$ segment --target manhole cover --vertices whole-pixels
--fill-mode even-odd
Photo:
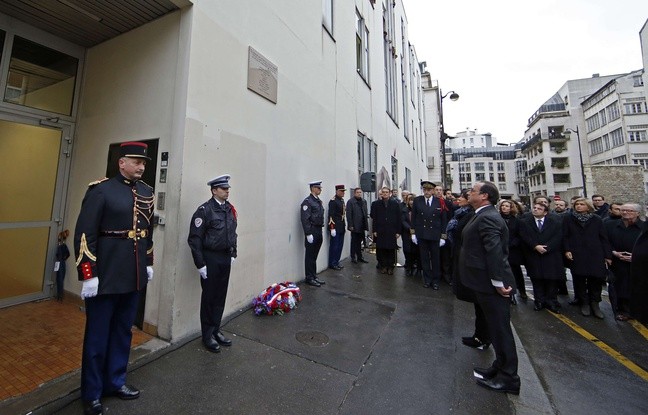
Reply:
[[[321,332],[315,331],[303,331],[296,333],[295,338],[300,342],[306,345],[313,347],[322,347],[326,346],[329,342],[329,337],[325,334]]]

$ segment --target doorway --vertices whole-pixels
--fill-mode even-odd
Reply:
[[[0,114],[0,154],[5,155],[0,166],[0,307],[50,297],[53,286],[53,266],[58,234],[64,207],[63,201],[65,176],[67,170],[70,141],[65,139],[69,134],[69,126],[50,127],[41,125],[35,120]]]

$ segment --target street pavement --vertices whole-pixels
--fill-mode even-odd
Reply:
[[[448,285],[443,283],[439,291],[423,288],[419,278],[405,276],[404,268],[397,268],[394,276],[377,274],[374,257],[370,256],[370,264],[352,264],[346,260],[342,271],[327,270],[318,275],[327,283],[321,289],[301,284],[303,300],[296,309],[282,316],[255,316],[251,309],[243,310],[224,325],[223,332],[233,340],[233,346],[216,355],[206,351],[196,336],[172,345],[145,346],[136,351],[127,382],[141,389],[141,398],[126,402],[112,397],[103,399],[106,414],[528,414],[631,414],[648,413],[648,380],[626,368],[592,341],[586,339],[548,311],[534,312],[531,301],[513,307],[512,316],[520,360],[521,394],[516,396],[492,392],[477,385],[472,376],[473,366],[486,367],[493,361],[492,347],[483,352],[461,345],[461,337],[472,334],[474,321],[473,305],[455,299]],[[564,314],[643,369],[648,369],[647,339],[626,323],[614,322],[606,305],[607,319],[602,321],[576,315],[577,307],[566,306],[567,298],[562,296]],[[76,374],[58,387],[58,395],[31,413],[36,414],[80,414],[82,410]]]

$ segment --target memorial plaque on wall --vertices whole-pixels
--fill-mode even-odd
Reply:
[[[275,65],[253,48],[249,46],[248,65],[248,89],[258,94],[276,104],[277,100],[278,70],[277,66]]]

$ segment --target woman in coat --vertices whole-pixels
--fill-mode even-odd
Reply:
[[[401,210],[402,219],[403,235],[402,239],[403,245],[403,250],[405,258],[405,266],[407,276],[413,276],[421,271],[419,252],[418,248],[412,241],[410,237],[412,225],[412,207],[413,201],[416,195],[411,193],[406,196],[404,202],[404,206]]]
[[[391,191],[388,187],[383,187],[380,192],[380,199],[373,202],[371,206],[371,211],[370,215],[372,219],[374,241],[376,245],[376,254],[380,273],[392,275],[396,261],[396,250],[398,247],[397,241],[402,231],[400,205],[395,199],[391,198]]]
[[[563,228],[563,240],[565,252],[571,271],[576,299],[580,302],[582,315],[587,316],[593,314],[599,319],[605,318],[599,307],[602,288],[606,272],[606,266],[612,263],[612,251],[602,219],[594,213],[594,206],[586,198],[578,198],[573,203],[573,210],[564,217]]]
[[[500,204],[500,214],[506,223],[509,231],[509,254],[508,258],[509,264],[514,275],[517,288],[519,295],[523,300],[527,299],[524,276],[521,267],[523,263],[521,243],[519,232],[518,207],[516,203],[510,200],[503,200]],[[511,302],[514,306],[517,302],[513,294],[511,297]]]

